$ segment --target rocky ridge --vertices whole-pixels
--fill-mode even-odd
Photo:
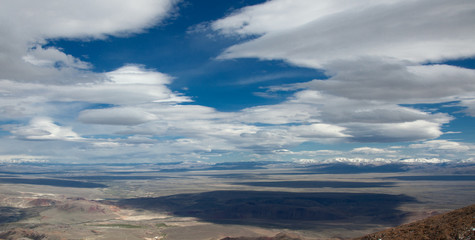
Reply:
[[[446,213],[434,216],[428,218],[375,233],[367,235],[363,237],[354,240],[404,240],[408,239],[435,240],[449,239],[466,240],[475,239],[475,204],[469,206]]]

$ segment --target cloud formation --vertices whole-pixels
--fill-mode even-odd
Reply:
[[[442,126],[449,123],[453,118],[447,114],[421,111],[409,106],[415,104],[455,102],[465,107],[467,113],[471,114],[472,102],[475,91],[475,70],[441,64],[429,64],[449,59],[475,56],[473,27],[475,4],[463,0],[451,2],[419,0],[395,1],[344,1],[274,0],[240,9],[210,24],[213,29],[229,37],[244,37],[244,40],[222,52],[218,59],[255,58],[263,60],[283,60],[291,64],[324,70],[328,78],[301,83],[269,87],[267,92],[294,91],[294,96],[286,102],[277,105],[252,108],[247,110],[250,115],[258,111],[269,114],[280,123],[292,123],[291,116],[299,116],[298,123],[313,122],[336,125],[342,128],[347,140],[358,142],[393,142],[420,141],[437,138],[442,135]]]
[[[449,58],[469,57],[475,55],[475,48],[472,43],[475,39],[475,34],[472,30],[473,27],[475,4],[464,0],[457,0],[449,2],[441,0],[406,0],[402,1],[386,0],[382,1],[366,0],[361,1],[331,0],[318,1],[304,0],[274,0],[239,10],[227,17],[214,22],[211,27],[225,34],[258,35],[255,39],[230,47],[221,54],[220,58],[238,58],[281,59],[297,65],[321,68],[326,64],[342,59],[365,57],[392,58],[413,62],[439,61]]]
[[[471,149],[469,145],[462,143],[446,140],[430,140],[432,141],[427,141],[422,143],[414,144],[409,145],[410,148],[427,148],[431,150],[439,151],[443,151],[462,152],[467,151]]]
[[[377,59],[360,59],[360,61],[341,61],[326,65],[326,69],[331,78],[323,80],[316,80],[306,83],[300,85],[312,89],[317,89],[323,92],[337,96],[345,97],[354,100],[376,100],[404,104],[448,102],[459,100],[465,97],[472,96],[475,91],[474,81],[475,77],[475,70],[446,65],[406,65],[400,62],[381,61]]]
[[[160,23],[175,12],[177,0],[85,1],[75,3],[20,1],[4,1],[0,13],[0,76],[0,155],[8,159],[22,158],[61,159],[68,161],[101,160],[150,161],[216,158],[241,153],[247,158],[272,158],[307,163],[315,161],[395,161],[403,158],[418,161],[450,158],[456,153],[464,157],[473,154],[473,146],[459,142],[436,139],[444,134],[444,127],[455,118],[446,113],[415,108],[413,104],[444,104],[450,101],[452,106],[463,106],[466,113],[474,116],[475,70],[433,63],[450,58],[475,56],[473,24],[475,4],[460,0],[450,2],[421,0],[365,0],[359,1],[337,0],[274,0],[237,10],[228,16],[211,23],[213,29],[233,39],[240,38],[240,43],[229,47],[217,58],[222,59],[244,58],[279,59],[294,65],[322,69],[327,78],[291,84],[271,86],[263,90],[260,95],[287,92],[289,97],[278,103],[254,106],[231,112],[224,112],[192,102],[194,97],[170,90],[175,77],[144,65],[124,63],[120,68],[104,73],[94,72],[92,64],[47,44],[52,39],[64,38],[90,40],[103,40],[110,36],[130,37]],[[324,149],[333,143],[351,143],[352,147],[346,151],[338,149]],[[373,147],[373,143],[403,143],[401,148]],[[307,143],[318,149],[291,150]]]
[[[78,134],[73,131],[71,127],[60,126],[53,122],[53,120],[45,117],[35,117],[30,121],[29,125],[15,127],[9,131],[14,135],[14,136],[21,139],[30,140],[54,140],[73,141],[77,141],[82,139]]]
[[[93,109],[91,109],[82,111],[78,116],[78,120],[85,123],[99,124],[122,125],[136,125],[154,120],[156,119],[155,115],[147,112],[142,109],[136,108],[130,108],[124,107],[122,108]]]
[[[81,70],[90,68],[90,64],[84,62],[53,47],[42,48],[42,45],[47,43],[49,39],[61,38],[90,39],[103,39],[109,36],[125,36],[136,33],[140,33],[153,26],[172,13],[174,7],[178,0],[154,0],[122,1],[96,1],[88,0],[77,2],[38,1],[22,0],[15,1],[7,0],[2,0],[0,12],[0,32],[2,36],[0,43],[0,79],[5,79],[21,81],[39,81],[53,83],[69,83],[81,81],[91,81],[91,78],[84,78],[85,73]],[[82,80],[79,76],[83,75]]]

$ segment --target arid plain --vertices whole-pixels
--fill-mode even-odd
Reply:
[[[0,176],[0,237],[19,236],[34,239],[153,239],[200,240],[244,236],[273,236],[279,233],[285,233],[304,239],[346,239],[356,237],[473,204],[475,193],[475,173],[473,165],[440,166],[436,165],[391,165],[385,166],[325,165],[299,166],[273,162],[245,162],[207,165],[177,163],[159,164],[115,164],[111,165],[47,164],[6,164],[2,166]]]

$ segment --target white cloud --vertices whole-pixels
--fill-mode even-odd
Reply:
[[[53,47],[45,48],[40,47],[49,39],[60,38],[76,38],[80,39],[93,38],[105,38],[109,36],[121,36],[143,32],[147,28],[160,23],[161,20],[170,15],[178,0],[161,0],[113,1],[109,0],[101,1],[88,0],[75,2],[61,2],[49,0],[39,2],[30,0],[2,0],[0,12],[0,33],[2,37],[0,41],[0,79],[6,79],[22,81],[39,81],[51,83],[66,83],[82,81],[88,82],[92,79],[85,77],[89,73],[80,70],[90,68],[90,64],[84,62],[72,56],[65,54],[59,49]],[[83,77],[78,79],[78,75]]]
[[[16,163],[35,162],[48,162],[48,158],[47,158],[43,156],[36,156],[24,154],[20,154],[18,155],[0,155],[0,163]]]
[[[442,151],[448,151],[453,152],[451,151],[459,152],[463,152],[467,151],[471,149],[471,147],[466,144],[463,143],[446,140],[432,140],[430,141],[426,141],[422,143],[409,145],[410,148],[414,148],[419,149],[419,148],[431,150]]]
[[[121,85],[158,85],[162,86],[170,83],[172,79],[171,77],[165,74],[155,71],[145,70],[142,66],[136,65],[127,65],[111,72],[107,73],[106,74],[111,83]]]
[[[355,148],[349,152],[355,153],[370,154],[392,154],[397,152],[398,151],[385,149],[370,147],[358,147],[360,148]]]
[[[297,65],[325,68],[329,79],[276,87],[268,91],[296,91],[286,100],[277,104],[251,107],[235,112],[220,112],[210,107],[182,103],[191,102],[190,97],[171,91],[168,85],[174,80],[172,76],[138,65],[127,65],[107,73],[92,73],[90,64],[53,47],[44,47],[48,39],[57,38],[97,39],[143,32],[169,15],[177,1],[165,0],[59,2],[7,1],[0,0],[0,34],[5,37],[0,39],[0,120],[15,123],[2,125],[7,137],[0,138],[0,154],[19,157],[23,152],[51,159],[66,158],[70,161],[101,159],[153,161],[157,158],[205,158],[227,152],[241,152],[293,157],[304,159],[326,157],[338,162],[370,162],[387,160],[358,158],[361,154],[388,155],[403,155],[407,149],[391,150],[373,147],[360,147],[348,152],[332,150],[282,151],[306,142],[322,144],[333,142],[378,142],[427,141],[408,149],[427,157],[435,149],[442,151],[462,151],[467,145],[425,140],[437,138],[442,134],[441,127],[452,119],[448,114],[426,112],[408,107],[401,107],[400,103],[421,103],[462,100],[461,104],[471,111],[475,71],[444,65],[417,65],[421,62],[475,54],[474,33],[468,28],[474,17],[467,13],[474,9],[474,4],[458,0],[451,2],[420,0],[364,0],[360,1],[338,0],[275,0],[240,10],[212,24],[214,29],[228,35],[250,36],[247,42],[227,48],[220,58],[253,57],[264,59],[281,59]],[[57,140],[54,145],[41,140]],[[270,79],[250,78],[255,82]],[[344,158],[334,158],[338,155],[348,155]]]
[[[459,105],[466,108],[464,111],[466,113],[470,116],[475,117],[475,99],[463,99],[460,103]]]
[[[117,108],[97,109],[93,109],[82,111],[79,115],[78,120],[85,123],[99,124],[122,125],[135,125],[158,119],[156,116],[141,109],[137,108],[123,107],[125,108]]]
[[[347,138],[352,136],[344,133],[346,129],[342,127],[334,125],[319,123],[315,124],[307,125],[302,125],[298,126],[290,127],[289,131],[297,136],[310,139],[317,138],[333,139],[334,138]]]
[[[73,38],[90,37],[101,38],[107,35],[121,35],[127,33],[134,33],[143,31],[144,28],[152,26],[159,20],[168,15],[171,8],[176,1],[170,0],[150,0],[124,1],[108,0],[100,1],[86,0],[79,2],[68,2],[46,1],[39,2],[28,0],[3,0],[1,15],[5,21],[4,24],[14,24],[22,29],[30,30],[32,35],[39,37],[51,38],[64,37]]]
[[[260,34],[262,36],[230,47],[219,57],[224,58],[236,58],[249,57],[263,59],[282,59],[294,64],[320,68],[325,64],[341,59],[369,56],[381,58],[392,58],[414,62],[437,61],[444,59],[475,56],[475,48],[472,43],[475,39],[475,34],[472,30],[473,26],[475,3],[459,0],[449,2],[441,0],[412,0],[396,1],[392,0],[380,1],[367,0],[361,1],[344,1],[274,0],[255,6],[242,9],[223,19],[214,22],[213,27],[227,34],[234,33],[244,35]]]
[[[82,136],[87,136],[86,140],[82,141],[81,148],[91,147],[103,149],[96,157],[109,157],[106,152],[119,147],[124,154],[123,158],[133,156],[144,159],[155,154],[171,155],[190,154],[208,154],[225,151],[242,151],[263,154],[275,154],[274,150],[292,147],[305,142],[328,143],[334,141],[360,141],[365,142],[390,141],[410,141],[434,138],[442,134],[439,127],[451,119],[446,114],[431,114],[394,104],[361,100],[351,101],[346,98],[325,94],[312,90],[302,90],[280,104],[253,107],[237,112],[224,113],[209,107],[197,105],[180,105],[181,101],[190,101],[187,97],[171,92],[167,85],[173,78],[158,72],[131,65],[105,74],[108,80],[94,83],[69,85],[47,85],[32,83],[19,83],[5,80],[0,82],[2,98],[0,102],[0,108],[5,113],[4,118],[17,119],[20,115],[24,120],[54,112],[61,114],[60,108],[67,112],[69,118],[61,121],[71,126]],[[10,132],[22,139],[61,139],[58,134],[38,133],[43,128],[30,126],[17,127]],[[135,136],[160,136],[160,140],[144,144],[122,140],[116,136],[123,134]],[[110,140],[95,137],[93,136],[111,136]],[[77,156],[86,156],[80,150]],[[49,99],[55,99],[56,103],[50,103]],[[98,104],[99,108],[91,107]]]
[[[314,106],[310,104],[300,103],[285,102],[280,104],[274,105],[260,106],[243,109],[240,113],[236,114],[241,121],[248,123],[280,124],[295,123],[303,123],[316,122],[320,121],[316,118],[319,114],[319,110]]]
[[[416,120],[416,121],[397,123],[377,123],[373,124],[355,123],[346,124],[348,130],[347,132],[353,136],[353,140],[357,142],[397,142],[414,141],[437,138],[442,135],[440,123],[423,120]]]
[[[401,62],[382,61],[379,59],[370,59],[364,58],[357,61],[342,61],[334,62],[325,66],[331,77],[325,80],[316,80],[302,84],[298,84],[294,87],[305,87],[318,90],[328,94],[344,97],[356,100],[375,100],[408,104],[453,101],[458,100],[465,95],[470,96],[475,94],[475,70],[445,65],[423,65],[407,66]]]
[[[78,134],[73,131],[71,127],[60,126],[54,123],[52,119],[44,117],[37,117],[33,118],[27,126],[19,126],[12,129],[10,131],[13,135],[19,138],[27,140],[53,140],[74,141],[83,140]]]
[[[126,66],[115,71],[107,73],[109,81],[100,81],[93,83],[79,83],[72,85],[51,85],[36,83],[22,83],[6,80],[0,80],[0,93],[2,97],[0,100],[0,110],[3,114],[2,118],[9,118],[33,116],[38,115],[48,115],[48,112],[43,112],[45,106],[49,101],[53,100],[57,102],[80,102],[119,105],[125,105],[125,106],[150,103],[157,101],[171,104],[191,101],[186,97],[172,92],[165,84],[169,83],[171,78],[164,74],[154,71],[144,69],[138,66]],[[95,77],[102,78],[101,74]]]
[[[468,107],[466,112],[471,114],[471,98],[475,93],[475,70],[439,64],[426,65],[422,63],[442,61],[448,59],[475,56],[475,33],[473,29],[475,3],[459,0],[448,2],[441,0],[405,0],[401,1],[387,0],[380,1],[368,0],[359,1],[331,0],[318,1],[302,0],[273,0],[238,10],[226,17],[211,24],[213,29],[231,37],[237,35],[249,38],[225,50],[218,58],[222,59],[243,58],[256,58],[264,60],[280,59],[299,66],[324,69],[329,78],[309,82],[271,88],[268,91],[296,91],[294,99],[277,106],[261,107],[283,124],[287,119],[278,116],[287,107],[291,117],[294,109],[302,109],[300,122],[308,121],[336,125],[346,129],[344,133],[352,136],[351,140],[359,142],[377,142],[416,141],[436,138],[442,135],[441,126],[453,119],[449,115],[440,113],[433,114],[400,105],[402,104],[435,103],[462,101],[459,105]],[[290,108],[290,101],[297,108]]]
[[[87,63],[75,58],[71,55],[66,54],[53,47],[44,48],[39,44],[28,50],[27,54],[22,59],[26,62],[31,64],[35,66],[47,68],[56,68],[61,69],[67,67],[79,69],[87,69],[91,68],[91,64]]]
[[[225,34],[238,34],[242,35],[265,34],[269,32],[276,32],[288,30],[308,23],[313,21],[317,18],[320,18],[343,11],[361,4],[354,1],[321,1],[317,4],[313,1],[307,1],[275,0],[258,5],[245,7],[222,19],[215,21],[212,25],[213,29],[222,31]]]
[[[448,115],[439,113],[433,114],[406,107],[402,107],[396,104],[382,102],[378,101],[356,100],[350,100],[346,98],[323,94],[317,91],[309,90],[304,90],[295,93],[288,101],[276,106],[273,110],[280,111],[283,115],[287,112],[292,113],[294,109],[299,109],[302,116],[308,115],[307,121],[313,120],[319,124],[329,124],[338,127],[338,132],[344,134],[339,136],[353,141],[362,142],[376,142],[380,141],[385,142],[412,141],[436,138],[443,134],[440,130],[442,124],[448,123],[452,118]],[[306,108],[298,108],[299,105],[306,105]],[[313,131],[306,129],[308,135]],[[328,128],[329,131],[333,128]]]
[[[306,151],[292,151],[288,150],[284,149],[286,150],[278,150],[273,152],[280,155],[293,155],[312,156],[316,156],[335,155],[341,155],[345,152],[341,151],[331,150],[324,150]]]

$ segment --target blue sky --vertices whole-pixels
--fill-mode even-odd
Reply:
[[[177,0],[91,1],[68,3],[4,0],[0,12],[0,84],[0,161],[103,162],[142,162],[195,161],[210,162],[264,160],[290,161],[298,163],[344,161],[373,162],[471,162],[475,161],[475,134],[473,127],[475,112],[475,34],[473,30],[475,19],[475,3],[468,1],[417,0],[351,1],[340,0],[204,1]]]

